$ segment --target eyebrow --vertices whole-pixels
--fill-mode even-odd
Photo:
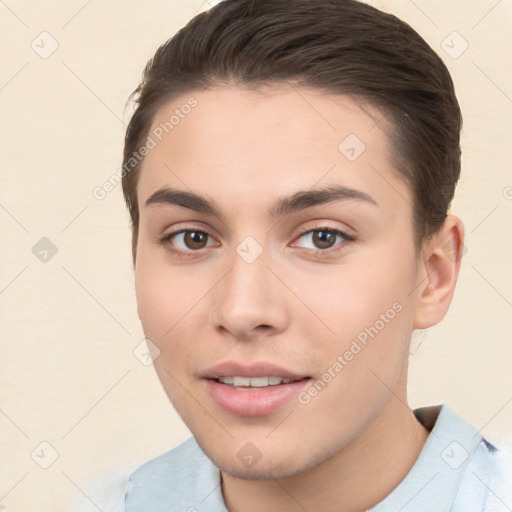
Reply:
[[[354,200],[377,206],[379,205],[372,197],[362,191],[338,185],[323,188],[297,192],[290,196],[280,198],[269,208],[269,215],[273,218],[280,217],[309,208],[320,205],[334,202]],[[221,210],[215,201],[191,192],[164,187],[151,194],[145,202],[145,206],[170,205],[175,205],[212,216],[222,217]]]

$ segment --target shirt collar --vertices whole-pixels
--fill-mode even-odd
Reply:
[[[417,460],[409,472],[402,481],[385,499],[375,506],[368,512],[409,512],[421,510],[436,510],[436,512],[448,512],[452,506],[465,473],[475,451],[482,438],[477,430],[459,417],[448,407],[448,406],[444,405],[420,408],[413,411],[417,419],[431,432]]]

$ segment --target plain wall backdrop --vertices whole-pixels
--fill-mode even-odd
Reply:
[[[168,401],[144,353],[143,336],[136,309],[128,216],[119,184],[100,201],[92,193],[120,168],[124,134],[131,110],[125,108],[126,99],[139,82],[144,65],[158,47],[198,12],[210,6],[201,0],[88,0],[37,2],[33,0],[0,1],[0,113],[0,222],[1,232],[0,295],[0,509],[4,512],[52,512],[71,509],[68,503],[83,500],[83,510],[97,511],[101,500],[91,483],[102,474],[125,476],[143,462],[175,446],[190,435]],[[463,219],[466,229],[466,248],[457,290],[449,314],[437,327],[413,335],[409,390],[411,408],[444,402],[492,441],[512,443],[512,264],[512,173],[510,168],[512,100],[512,0],[382,0],[368,3],[392,12],[413,26],[443,58],[452,74],[464,116],[462,176],[452,210]]]

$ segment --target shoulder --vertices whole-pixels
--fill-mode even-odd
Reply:
[[[81,493],[78,493],[70,499],[69,509],[78,512],[87,512],[91,510],[91,503],[99,510],[114,512],[124,512],[124,496],[129,486],[129,481],[128,476],[129,470],[125,468],[113,468],[101,474],[80,483],[80,489]]]
[[[510,512],[512,504],[512,449],[504,445],[499,448],[482,438],[468,467],[452,510],[452,512],[481,512]]]
[[[212,511],[224,511],[220,485],[220,472],[202,451],[193,437],[173,449],[145,463],[134,471],[130,476],[129,487],[125,497],[126,512],[138,512],[142,510],[154,512],[167,511],[170,503],[181,506],[185,510],[192,510],[200,503],[209,503]]]
[[[493,445],[489,445],[492,447],[489,451],[488,459],[490,467],[489,476],[487,486],[489,490],[487,502],[490,505],[489,510],[501,510],[497,507],[501,506],[503,510],[509,510],[512,505],[512,447],[502,444],[498,449]],[[502,507],[506,504],[506,508]]]

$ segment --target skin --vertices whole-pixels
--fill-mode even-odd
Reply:
[[[413,465],[429,435],[407,406],[407,374],[410,338],[413,329],[430,327],[442,319],[450,304],[459,270],[463,228],[460,218],[448,216],[441,231],[417,252],[414,245],[410,189],[394,169],[386,133],[374,122],[383,116],[367,105],[363,108],[350,98],[282,85],[255,91],[225,85],[173,99],[156,113],[152,129],[164,122],[192,95],[199,104],[144,158],[138,188],[140,219],[135,275],[138,310],[145,334],[161,351],[154,364],[165,392],[203,450],[221,470],[223,496],[230,512],[273,510],[359,511],[377,504],[397,486]],[[215,364],[230,360],[245,362],[268,361],[317,381],[350,346],[353,340],[397,302],[402,308],[307,405],[293,398],[272,414],[251,419],[227,413],[210,396],[200,376]],[[273,219],[267,211],[280,198],[298,191],[340,184],[366,193],[378,204],[358,200],[332,201]],[[222,213],[221,218],[175,205],[144,205],[148,197],[164,186],[196,193],[216,202]],[[203,246],[187,245],[182,233],[166,245],[189,252],[190,256],[171,253],[159,241],[164,235],[186,229],[209,233]],[[349,161],[337,148],[348,134],[356,134],[367,148],[355,161]],[[237,254],[236,248],[248,235],[253,237],[264,252],[250,264]],[[311,236],[330,228],[344,231],[356,240],[334,239],[330,253]],[[236,455],[250,441],[262,458],[251,467]]]

